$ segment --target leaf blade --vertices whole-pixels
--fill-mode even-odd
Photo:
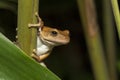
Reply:
[[[25,80],[60,80],[59,78],[46,68],[41,66],[29,57],[21,50],[18,48],[11,42],[1,34],[0,35],[0,79],[9,80],[22,80],[20,79]]]

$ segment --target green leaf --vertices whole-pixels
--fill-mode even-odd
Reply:
[[[0,80],[60,80],[59,78],[46,68],[42,66],[28,56],[20,49],[16,46],[9,40],[0,33]]]

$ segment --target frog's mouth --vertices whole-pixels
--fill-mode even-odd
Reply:
[[[44,36],[44,39],[41,35],[41,39],[44,44],[52,45],[56,46],[65,44],[69,43],[69,39],[67,40],[63,40],[65,41],[61,40],[57,41],[53,40],[55,41],[45,38]]]
[[[61,44],[61,42],[54,41],[46,39],[41,38],[44,43],[47,44],[56,46]]]
[[[62,44],[66,44],[66,42],[62,42],[49,40],[48,39],[44,39],[46,42],[58,45]]]

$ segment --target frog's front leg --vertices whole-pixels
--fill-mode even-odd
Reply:
[[[39,57],[41,61],[47,58],[50,54],[51,53],[46,53],[44,54],[39,56]]]
[[[41,61],[43,60],[39,58],[42,56],[38,56],[33,53],[32,54],[31,56],[39,62],[40,62],[41,65],[45,67],[47,66],[44,64],[45,63]]]
[[[33,49],[33,52],[31,56],[36,60],[39,62],[40,62],[45,59],[50,55],[50,52],[49,51],[46,53],[38,56],[37,53],[36,49]]]
[[[38,61],[39,62],[41,62],[41,60],[39,56],[37,54],[36,49],[33,49],[33,54],[32,52],[31,57]]]
[[[39,16],[37,12],[35,14],[36,18],[37,16],[38,23],[34,24],[28,24],[28,27],[31,28],[42,28],[44,26],[44,22],[42,20]]]

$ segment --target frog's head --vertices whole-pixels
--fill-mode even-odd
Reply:
[[[45,26],[43,27],[42,27],[40,32],[40,36],[42,40],[43,41],[49,44],[57,46],[57,45],[61,45],[69,43],[70,39],[69,35],[69,31],[67,30],[62,30],[64,31],[60,30],[56,29],[57,28],[52,28]]]

